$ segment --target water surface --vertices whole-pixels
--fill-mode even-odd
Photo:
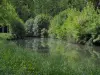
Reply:
[[[100,52],[100,47],[98,46],[90,46],[77,44],[73,44],[66,41],[57,39],[45,38],[25,38],[27,39],[16,40],[12,41],[15,43],[19,46],[24,47],[22,48],[27,48],[38,51],[38,50],[42,52],[42,51],[45,52],[49,52],[49,50],[56,49],[59,47],[60,48],[66,51],[69,50],[73,50],[85,52],[83,51],[90,51],[88,50],[93,51]]]
[[[64,56],[64,58],[67,58],[68,62],[79,64],[80,63],[85,63],[90,65],[90,63],[93,67],[93,65],[96,66],[100,66],[100,47],[90,46],[75,44],[69,43],[66,41],[57,39],[43,38],[26,38],[28,39],[20,40],[12,41],[15,43],[19,46],[21,46],[21,47],[26,49],[30,49],[39,53],[44,53],[48,54],[52,56],[55,55],[55,56],[58,55]]]

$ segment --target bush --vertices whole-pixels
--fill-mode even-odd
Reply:
[[[31,17],[31,19],[27,20],[25,24],[26,35],[29,36],[33,36],[34,34],[33,29],[34,25],[33,27],[34,23],[34,21]]]
[[[100,16],[99,18],[100,14],[97,13],[97,10],[96,12],[94,7],[90,2],[84,9],[81,13],[79,17],[79,19],[77,23],[80,25],[79,34],[78,35],[79,39],[78,37],[80,43],[84,43],[84,44],[88,42],[95,43],[93,42],[97,37],[98,39],[98,35],[100,34],[99,28],[100,30],[100,20],[99,22],[100,18]]]
[[[43,38],[48,37],[48,30],[44,28],[41,30],[41,37],[45,37]]]
[[[94,43],[98,41],[100,41],[99,37],[100,38],[99,34],[100,36],[100,30],[99,32],[100,28],[100,14],[98,13],[97,12],[94,7],[91,3],[88,3],[86,7],[83,7],[85,8],[81,11],[79,11],[73,8],[69,9],[67,9],[67,13],[65,13],[68,17],[69,18],[60,17],[60,19],[59,21],[59,17],[54,17],[54,18],[51,22],[50,31],[49,29],[50,33],[50,34],[54,35],[58,38],[64,39],[72,41],[77,42],[84,44],[89,43],[87,42]],[[59,16],[61,14],[57,15]],[[63,13],[62,11],[61,13]]]
[[[20,20],[13,20],[11,24],[11,32],[13,35],[14,36],[16,37],[14,38],[23,38],[25,35],[25,30],[23,22]]]
[[[66,20],[68,16],[67,15],[67,10],[66,10],[62,12],[61,12],[52,19],[50,23],[49,34],[51,37],[55,38],[59,38],[59,34],[61,33],[61,27],[64,23]]]
[[[34,20],[34,25],[33,29],[34,35],[35,36],[41,37],[41,30],[43,29],[47,29],[48,31],[50,22],[50,17],[46,15],[42,14],[40,15],[36,16]]]
[[[73,42],[71,41],[76,41],[77,40],[78,28],[78,24],[76,24],[79,14],[80,16],[80,11],[77,10],[73,8],[69,9],[68,8],[67,13],[68,17],[62,26],[61,29],[62,33],[58,36],[62,36],[59,38],[62,38],[63,40],[63,38],[67,40]]]
[[[100,24],[100,20],[99,22],[100,18],[99,16],[100,14],[97,13],[97,11],[95,11],[94,6],[90,3],[88,4],[87,5],[81,12],[76,10],[72,11],[69,11],[68,13],[68,17],[66,21],[62,27],[63,33],[67,33],[66,34],[67,37],[65,38],[69,40],[69,37],[72,41],[73,40],[80,43],[85,44],[88,42],[93,43],[93,41],[100,33],[99,32]]]

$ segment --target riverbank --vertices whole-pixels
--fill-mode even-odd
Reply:
[[[42,37],[30,36],[26,36],[22,38],[18,38],[14,37],[11,33],[0,33],[0,40],[19,40],[24,39],[22,40],[29,38],[49,38],[56,39],[63,40],[67,42],[76,44],[87,45],[96,46],[100,46],[100,43],[99,38],[98,38],[94,40],[91,39],[91,40],[86,43],[86,44],[82,42],[82,43],[77,42],[73,41],[69,38],[69,40],[62,39],[58,38],[46,37]],[[94,43],[90,43],[93,41],[96,41]],[[81,41],[82,41],[82,40],[81,39]]]
[[[13,38],[12,34],[8,33],[0,33],[0,40],[5,40],[12,39]]]
[[[98,57],[92,56],[95,54],[90,50],[93,54],[92,54],[88,56],[85,55],[85,58],[84,55],[81,56],[83,56],[82,58],[78,52],[76,52],[78,51],[72,48],[71,51],[68,47],[66,51],[65,52],[61,45],[58,45],[58,47],[56,47],[56,50],[52,48],[53,49],[49,51],[51,52],[44,54],[46,53],[39,53],[34,51],[34,50],[26,48],[22,48],[21,46],[17,46],[14,42],[2,41],[0,41],[0,75],[14,74],[15,75],[34,75],[32,74],[37,75],[84,75],[82,74],[89,75],[98,75],[100,74],[99,59]],[[82,51],[82,55],[83,54],[85,54],[85,50],[84,53]],[[99,52],[98,55],[100,55]]]

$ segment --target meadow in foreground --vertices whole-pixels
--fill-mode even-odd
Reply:
[[[68,47],[66,51],[63,50],[63,46],[62,48],[61,45],[56,48],[56,50],[53,50],[53,47],[52,50],[48,53],[39,53],[30,49],[25,49],[18,46],[14,43],[12,42],[4,41],[0,41],[0,75],[100,75],[99,58],[98,56],[97,58],[94,52],[90,51],[90,55],[86,56],[85,53],[87,54],[87,53],[85,50],[81,55],[83,54],[83,59],[80,55],[78,51],[79,50],[75,50],[73,49],[69,50],[70,49]],[[99,56],[99,54],[97,55]]]

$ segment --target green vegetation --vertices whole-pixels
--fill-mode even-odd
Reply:
[[[34,19],[30,18],[30,19],[26,21],[25,26],[26,32],[26,36],[30,36],[33,37],[31,36],[39,37],[44,36],[42,37],[47,37],[48,35],[48,31],[50,23],[50,16],[43,14],[39,14],[41,15],[37,15]]]
[[[34,36],[33,28],[34,26],[34,20],[35,19],[31,18],[29,19],[25,22],[25,24],[26,36]]]
[[[7,74],[14,75],[24,75],[22,74],[29,75],[33,75],[33,74],[37,75],[41,74],[39,75],[55,75],[55,74],[59,75],[63,74],[61,75],[84,75],[82,74],[89,75],[99,75],[100,73],[99,61],[97,57],[95,56],[95,52],[90,50],[89,50],[91,54],[92,55],[87,55],[86,51],[84,50],[80,56],[80,52],[79,54],[78,50],[73,50],[75,49],[68,50],[70,49],[68,45],[68,47],[66,51],[64,51],[64,45],[62,44],[58,44],[58,47],[57,45],[56,50],[53,50],[53,47],[52,50],[51,49],[50,54],[44,54],[46,53],[42,54],[38,53],[30,49],[26,49],[16,46],[16,44],[12,42],[4,41],[0,41],[0,75],[9,75]],[[98,61],[98,64],[93,62]],[[50,44],[53,46],[54,46],[54,44]],[[83,54],[83,58],[81,57]],[[81,51],[80,49],[79,51]],[[99,53],[98,55],[100,55]],[[85,59],[84,57],[85,55]]]
[[[48,32],[44,32],[49,29],[50,19],[50,17],[46,15],[42,14],[37,16],[36,16],[34,20],[34,25],[33,29],[34,35],[35,36],[41,37],[42,32],[43,34]],[[47,34],[46,36],[48,36]],[[44,35],[44,37],[45,37],[45,36]]]
[[[97,13],[99,12],[95,10],[93,5],[90,3],[89,4],[88,3],[86,7],[83,7],[85,8],[81,11],[79,11],[73,8],[69,9],[66,9],[68,10],[62,12],[58,15],[54,17],[54,18],[51,22],[51,26],[49,31],[51,35],[57,35],[54,37],[58,38],[74,41],[75,43],[75,41],[80,43],[85,44],[88,42],[90,42],[94,44],[95,43],[98,41],[98,44],[100,39],[99,38],[100,32],[99,34],[100,18],[100,13]],[[95,41],[95,39],[97,39],[98,37],[98,40]]]
[[[13,34],[14,38],[23,38],[24,37],[26,32],[25,33],[25,28],[23,22],[18,20],[13,20],[12,24],[11,25],[11,33]]]
[[[48,37],[60,39],[68,41],[74,43],[86,44],[93,45],[99,45],[100,47],[100,0],[0,0],[0,75],[100,75],[100,65],[96,62],[100,63],[99,58],[100,60],[100,53],[99,53],[94,50],[82,50],[84,51],[82,55],[88,54],[89,57],[81,58],[79,53],[77,49],[74,50],[74,48],[70,49],[67,46],[67,50],[65,51],[64,47],[62,43],[55,48],[57,49],[53,49],[53,43],[51,44],[52,46],[52,50],[51,48],[49,55],[48,53],[40,54],[36,52],[26,48],[27,49],[18,46],[14,43],[9,41],[3,41],[1,40],[21,39],[25,38],[26,37],[42,37],[46,38]],[[39,51],[41,47],[42,48],[45,49],[45,44],[41,45],[41,41],[39,41],[39,48],[37,44],[33,46],[33,45],[28,42],[27,42],[30,46],[32,45],[32,47],[36,46]],[[33,41],[37,42],[36,40]],[[48,45],[47,48],[49,49]],[[32,39],[31,42],[33,42]]]
[[[98,0],[58,0],[60,1],[56,0],[25,0],[27,1],[22,0],[18,1],[19,0],[1,0],[0,7],[0,25],[3,26],[9,26],[9,33],[12,34],[13,38],[24,38],[25,36],[36,37],[48,37],[48,35],[50,35],[50,37],[63,39],[70,40],[73,42],[77,42],[80,43],[85,44],[89,42],[92,44],[100,44],[99,29],[100,21],[99,23],[100,17],[99,19],[100,13],[100,1]],[[49,29],[49,33],[48,32]]]
[[[10,3],[5,0],[2,0],[0,5],[0,24],[2,27],[3,25],[7,25],[9,29],[9,33],[8,34],[10,33],[10,34],[12,34],[12,36],[16,36],[16,37],[22,37],[23,35],[22,35],[22,32],[24,32],[24,26],[21,23],[23,23],[22,20],[19,17],[17,13],[15,10],[14,6]],[[19,24],[20,26],[18,26]],[[21,34],[19,34],[20,32]],[[16,30],[16,29],[18,29]],[[17,30],[19,30],[17,31]],[[12,34],[13,33],[13,34]]]
[[[0,33],[0,40],[4,40],[8,39],[8,40],[13,38],[12,35],[13,34],[8,33],[10,34],[6,33]]]
[[[51,14],[49,15],[53,16],[62,11],[70,7],[74,7],[78,9],[81,9],[85,6],[86,2],[87,1],[81,0],[57,0],[59,1],[55,0],[25,0],[27,1],[22,0],[18,1],[19,0],[7,0],[15,6],[19,16],[21,16],[19,17],[25,21],[29,18],[32,17],[34,17],[42,13],[43,14]]]
[[[66,20],[68,16],[67,15],[67,10],[64,11],[60,13],[58,14],[60,15],[57,15],[52,19],[50,23],[52,23],[50,25],[49,32],[50,36],[54,38],[57,38],[62,37],[60,34],[64,35],[61,33],[61,27]]]

